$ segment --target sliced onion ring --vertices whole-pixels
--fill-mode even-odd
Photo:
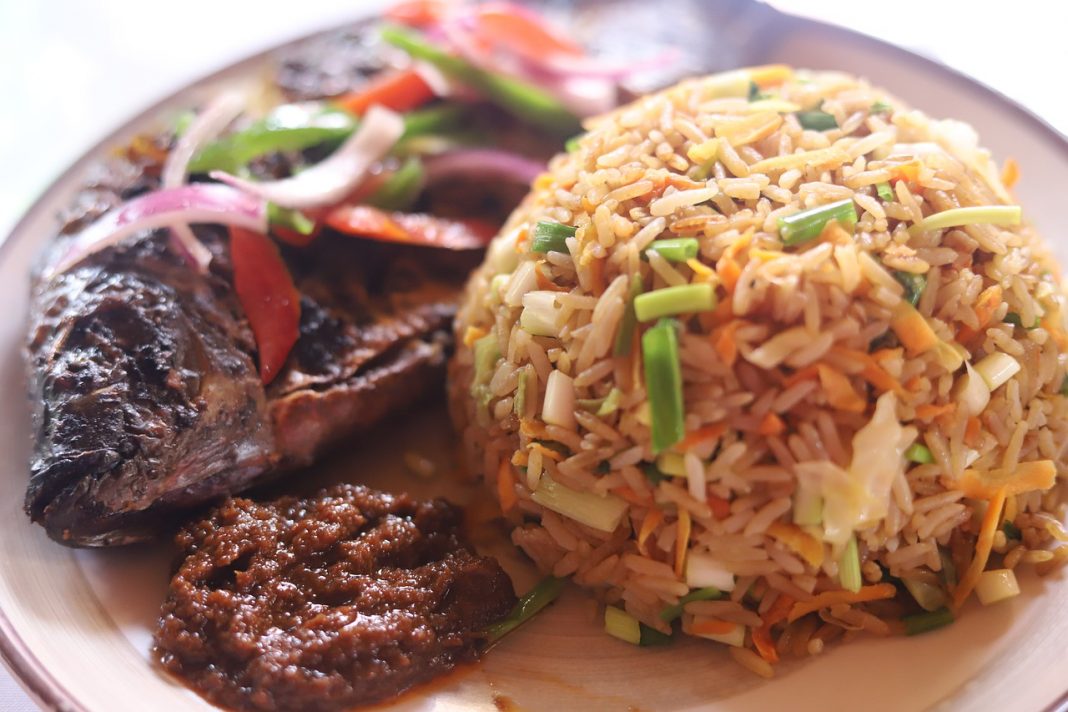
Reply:
[[[546,168],[545,164],[511,152],[493,149],[460,149],[425,158],[427,184],[434,184],[459,176],[468,176],[478,178],[504,179],[523,185],[530,185]]]
[[[282,207],[300,210],[332,205],[343,201],[363,179],[370,167],[390,150],[404,132],[404,122],[401,115],[375,104],[367,111],[357,130],[330,157],[292,177],[274,181],[256,182],[243,179],[222,171],[211,171],[211,177]]]
[[[228,186],[213,184],[193,184],[147,193],[110,210],[75,237],[67,251],[47,272],[47,276],[54,276],[68,270],[96,252],[118,243],[128,236],[143,231],[199,223],[219,223],[264,232],[267,228],[266,204],[261,199]]]
[[[212,140],[241,114],[246,104],[245,95],[235,91],[224,91],[213,98],[196,117],[171,150],[163,167],[161,177],[161,187],[165,189],[178,187],[186,183],[188,163],[201,147]],[[176,224],[171,229],[172,243],[198,271],[205,272],[212,257],[210,251],[197,239],[187,224]]]

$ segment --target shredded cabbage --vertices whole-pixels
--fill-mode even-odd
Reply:
[[[889,390],[878,399],[873,416],[867,425],[856,432],[853,441],[853,458],[847,470],[827,461],[802,462],[796,466],[801,488],[818,490],[823,496],[823,540],[837,546],[844,546],[856,530],[865,528],[877,523],[887,516],[891,488],[895,478],[903,474],[906,462],[903,454],[916,438],[917,432],[914,427],[902,427],[896,416],[896,396]]]

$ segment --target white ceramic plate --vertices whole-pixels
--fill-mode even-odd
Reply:
[[[581,709],[656,710],[901,710],[946,709],[1033,711],[1062,708],[1068,683],[1068,660],[1063,653],[1068,631],[1068,580],[1056,577],[1022,580],[1023,595],[997,607],[969,609],[956,625],[921,638],[861,639],[807,661],[783,663],[775,681],[763,682],[736,667],[717,644],[688,641],[664,648],[637,649],[603,635],[593,603],[578,590],[569,590],[559,603],[497,646],[483,662],[401,697],[392,707],[407,710]],[[38,702],[51,709],[109,711],[210,709],[199,697],[160,674],[148,659],[151,630],[166,588],[168,557],[163,547],[141,547],[118,551],[71,551],[52,542],[21,511],[29,443],[24,371],[20,350],[24,332],[30,261],[54,229],[54,217],[107,147],[222,84],[264,71],[270,56],[261,54],[189,87],[122,127],[79,161],[32,207],[0,250],[0,295],[8,316],[0,324],[0,450],[5,454],[0,479],[0,653]],[[1026,211],[1068,265],[1062,187],[1068,184],[1068,146],[1063,137],[999,95],[926,60],[850,32],[788,17],[756,5],[744,7],[730,26],[717,28],[731,37],[736,65],[783,62],[816,68],[838,68],[864,75],[935,116],[954,116],[971,121],[998,158],[1014,156],[1024,171],[1017,191]],[[472,493],[446,477],[419,481],[405,475],[396,455],[412,445],[397,426],[391,426],[353,446],[352,455],[301,479],[301,490],[339,478],[422,495],[445,493],[463,503]],[[451,434],[442,411],[433,409],[405,421],[404,434],[417,433],[422,453],[438,458],[446,472]],[[511,551],[502,552],[520,591],[535,577]],[[709,68],[726,69],[719,58]]]

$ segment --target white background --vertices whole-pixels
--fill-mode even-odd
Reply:
[[[357,17],[368,3],[360,0],[183,0],[167,3],[151,0],[0,0],[0,242],[23,210],[71,162],[120,121],[200,75],[277,42]],[[1068,133],[1068,92],[1064,76],[1068,68],[1067,5],[1036,0],[940,2],[936,0],[879,0],[875,2],[843,2],[828,0],[781,0],[772,3],[781,9],[844,25],[937,58],[982,80],[1026,106],[1062,131]],[[34,709],[12,680],[0,668],[0,710],[15,712]]]

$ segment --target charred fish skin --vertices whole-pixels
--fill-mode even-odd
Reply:
[[[163,234],[139,240],[127,249],[109,252],[65,274],[37,282],[27,352],[31,373],[35,442],[24,508],[58,542],[85,546],[106,546],[151,538],[171,513],[248,485],[277,459],[263,391],[252,356],[251,337],[223,280],[193,274],[168,251]]]

